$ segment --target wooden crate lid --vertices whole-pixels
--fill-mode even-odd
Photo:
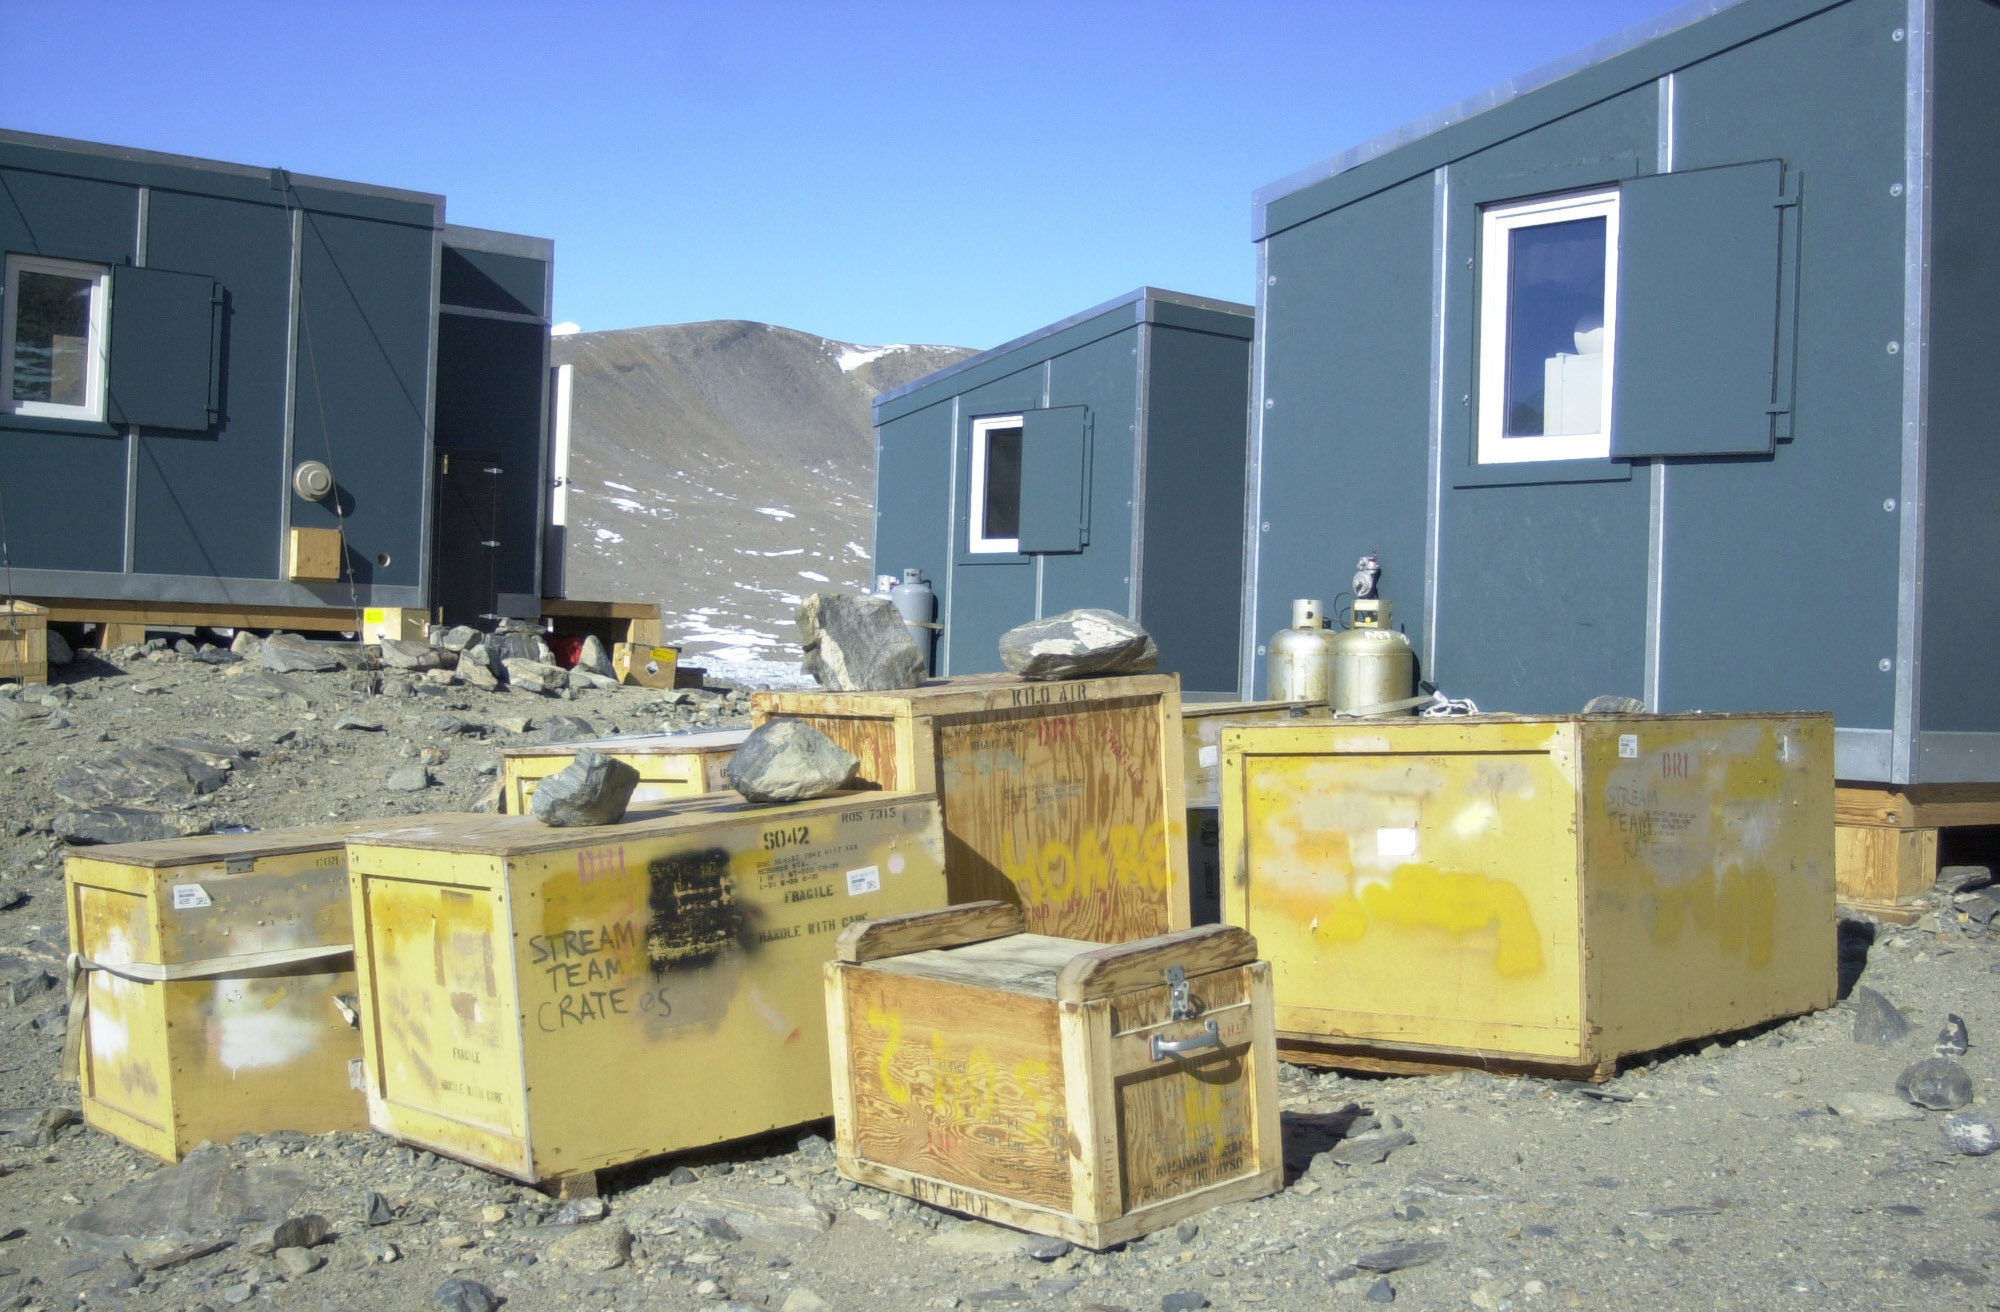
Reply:
[[[380,819],[341,822],[324,825],[256,831],[239,834],[209,835],[82,848],[72,851],[69,859],[154,869],[210,864],[234,858],[274,856],[341,848],[356,831],[384,823]]]
[[[1179,675],[1157,673],[1054,680],[1026,680],[1010,674],[982,674],[933,679],[916,688],[877,692],[844,692],[820,690],[772,690],[752,693],[752,709],[769,714],[890,717],[908,713],[923,715],[964,714],[1090,701],[1179,697]]]
[[[558,743],[537,744],[503,749],[502,756],[510,760],[554,756],[572,756],[580,749],[588,747],[608,755],[679,755],[697,753],[734,752],[752,730],[740,728],[628,734]]]
[[[1385,728],[1400,731],[1417,730],[1440,733],[1492,725],[1523,726],[1599,725],[1629,723],[1635,726],[1669,722],[1704,722],[1832,719],[1832,712],[1811,710],[1775,710],[1767,711],[1646,713],[1571,713],[1547,714],[1481,713],[1476,715],[1427,717],[1415,715],[1253,722],[1230,726],[1228,732],[1248,735],[1310,733],[1328,737],[1359,733],[1381,733]]]
[[[435,814],[358,830],[347,837],[350,846],[409,849],[507,857],[630,842],[700,831],[721,821],[775,824],[852,808],[860,801],[875,807],[887,803],[932,804],[932,795],[849,790],[811,801],[769,805],[753,804],[732,790],[653,803],[631,811],[616,825],[562,828],[547,826],[531,815]]]
[[[1317,713],[1331,713],[1326,701],[1220,701],[1190,700],[1184,694],[1181,707],[1183,720],[1217,717],[1252,715],[1271,716],[1288,711],[1301,717]]]

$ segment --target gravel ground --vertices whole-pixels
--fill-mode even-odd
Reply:
[[[178,815],[262,827],[467,806],[487,787],[500,743],[530,739],[555,715],[581,715],[599,732],[744,722],[742,699],[705,695],[684,706],[647,690],[581,691],[571,700],[422,684],[386,671],[285,675],[297,691],[247,698],[230,692],[254,676],[164,653],[116,653],[116,665],[84,658],[26,715],[0,718],[0,904],[0,1077],[0,1159],[0,1308],[490,1308],[483,1292],[513,1308],[1006,1309],[1326,1308],[1389,1301],[1412,1308],[1997,1308],[1995,1158],[1960,1156],[1941,1134],[1945,1116],[1896,1099],[1898,1073],[1927,1056],[1948,1012],[1966,1019],[1976,1116],[2000,1070],[2000,938],[1942,904],[1913,929],[1843,922],[1842,986],[1877,989],[1908,1015],[1911,1032],[1886,1046],[1856,1041],[1853,1005],[1650,1060],[1597,1088],[1473,1073],[1421,1078],[1352,1078],[1285,1067],[1281,1083],[1290,1170],[1282,1194],[1224,1208],[1109,1254],[1070,1251],[840,1181],[819,1126],[607,1175],[603,1202],[561,1203],[511,1182],[365,1134],[270,1135],[212,1147],[171,1169],[75,1123],[37,1135],[28,1112],[74,1104],[74,1088],[58,1082],[63,994],[28,981],[23,964],[56,971],[64,936],[54,780],[69,765],[182,734],[244,748],[224,785]],[[262,1252],[249,1231],[205,1256],[137,1249],[160,1270],[136,1267],[111,1244],[63,1232],[75,1218],[136,1214],[135,1235],[149,1234],[206,1180],[269,1199],[277,1215],[320,1214],[332,1229]],[[1400,1130],[1414,1140],[1373,1165],[1340,1166],[1335,1144]],[[408,794],[383,785],[430,749],[433,786]],[[490,727],[486,738],[440,730],[443,715]],[[344,715],[382,724],[380,732],[333,727]]]

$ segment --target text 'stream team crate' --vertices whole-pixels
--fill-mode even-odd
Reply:
[[[1220,790],[1222,730],[1241,724],[1278,723],[1330,719],[1326,702],[1289,702],[1197,701],[1184,698],[1181,709],[1183,733],[1183,770],[1186,794],[1188,867],[1192,921],[1197,925],[1221,920]]]
[[[378,1131],[528,1182],[561,1181],[607,1167],[825,1117],[832,1112],[819,978],[841,928],[859,918],[944,905],[943,848],[936,801],[926,795],[848,794],[792,805],[755,807],[733,793],[690,799],[601,828],[550,828],[527,816],[455,816],[354,834],[349,846],[370,1120]]]
[[[1253,932],[1273,967],[1280,1046],[1298,1059],[1394,1070],[1401,1063],[1484,1060],[1605,1075],[1621,1057],[1832,1005],[1836,988],[1831,717],[1807,713],[1437,718],[1229,728],[1224,734],[1223,834],[1226,919]]]
[[[203,1140],[226,1142],[239,1134],[291,1130],[309,1133],[366,1129],[365,1103],[350,1068],[362,1051],[352,1019],[356,988],[344,845],[348,825],[166,840],[96,848],[67,860],[66,885],[71,946],[77,968],[70,1072],[78,1076],[85,1122],[162,1159],[175,1162]]]
[[[728,766],[749,730],[736,728],[651,734],[634,734],[568,743],[543,744],[505,749],[502,753],[505,803],[508,814],[529,814],[533,794],[540,781],[565,769],[584,746],[633,766],[641,776],[629,804],[639,808],[661,802],[729,790]]]
[[[865,787],[938,793],[943,807],[952,902],[999,899],[1019,905],[1032,932],[1113,943],[1184,928],[1189,924],[1178,677],[1164,674],[1031,682],[1002,674],[932,680],[916,689],[884,692],[771,691],[752,695],[754,724],[781,716],[805,720],[861,759],[856,781]]]
[[[934,913],[859,924],[842,933],[837,960],[826,966],[826,1013],[832,1046],[839,1167],[849,1178],[956,1210],[1099,1249],[1128,1240],[1212,1207],[1275,1192],[1283,1178],[1268,970],[1247,933],[1215,925],[1111,946],[1025,933],[1017,908],[985,901]]]

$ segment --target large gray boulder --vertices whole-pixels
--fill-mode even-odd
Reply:
[[[304,638],[291,633],[274,633],[265,639],[261,647],[260,662],[264,669],[280,672],[326,672],[341,668],[341,662],[328,651]]]
[[[918,687],[925,679],[925,661],[895,606],[885,598],[826,591],[809,596],[795,615],[803,651],[802,669],[829,690],[884,691]]]
[[[543,780],[536,788],[531,803],[532,814],[544,824],[556,827],[584,827],[614,824],[623,817],[640,777],[635,767],[584,746],[565,769]]]
[[[843,788],[852,778],[860,761],[803,720],[774,718],[750,733],[738,748],[727,770],[731,787],[754,802],[792,802],[816,798]]]
[[[594,635],[587,635],[582,643],[575,670],[607,678],[615,678],[615,672],[609,656],[602,642]]]
[[[445,667],[449,664],[444,653],[426,642],[389,638],[382,638],[380,646],[384,667],[417,670],[428,670]]]
[[[566,688],[570,682],[568,672],[559,666],[535,661],[510,658],[502,661],[509,685],[519,691],[553,693]]]
[[[52,789],[61,800],[82,808],[139,803],[185,805],[224,786],[230,775],[196,754],[175,747],[147,744],[120,750],[110,756],[74,764],[57,776]]]
[[[1107,609],[1085,608],[1022,624],[1002,635],[999,654],[1008,670],[1025,679],[1048,680],[1104,675],[1135,674],[1152,671],[1158,663],[1157,647],[1148,633],[1134,621]]]
[[[68,843],[76,845],[120,844],[186,837],[207,832],[210,822],[206,819],[120,806],[103,806],[62,812],[53,819],[50,831]]]

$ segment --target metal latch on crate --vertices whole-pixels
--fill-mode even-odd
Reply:
[[[1170,1040],[1157,1033],[1150,1038],[1151,1060],[1158,1061],[1166,1057],[1204,1048],[1221,1046],[1218,1023],[1212,1019],[1206,1023],[1205,1032],[1185,1039]],[[1167,968],[1165,974],[1170,993],[1170,1019],[1174,1021],[1193,1020],[1198,1014],[1198,1008],[1190,992],[1184,968],[1178,964]]]

